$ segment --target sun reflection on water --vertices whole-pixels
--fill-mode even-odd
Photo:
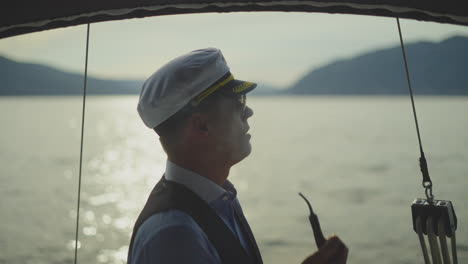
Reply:
[[[76,241],[77,240],[70,240],[66,245],[67,249],[72,250],[74,250],[77,245],[78,250],[79,249],[81,248],[81,243],[79,240],[77,244]]]
[[[94,226],[87,226],[83,228],[83,231],[82,229],[84,235],[89,236],[95,236],[97,233],[97,228]]]
[[[124,246],[116,250],[101,250],[98,255],[96,260],[100,263],[104,263],[121,264],[126,263],[127,258],[128,246]]]

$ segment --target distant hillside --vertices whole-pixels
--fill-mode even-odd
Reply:
[[[408,93],[407,84],[400,46],[371,52],[350,59],[337,61],[311,71],[289,88],[284,90],[260,82],[258,88],[253,91],[252,95],[306,94],[315,95],[396,95]],[[416,94],[445,95],[468,95],[468,37],[453,37],[439,43],[421,42],[405,45],[413,88]],[[16,62],[0,56],[0,95],[81,95],[83,87],[83,76],[79,74],[66,72],[43,65]],[[105,80],[88,76],[88,94],[94,95],[103,94],[138,94],[144,80]]]
[[[292,94],[335,95],[390,95],[407,94],[408,90],[401,50],[400,46],[391,48],[375,51],[347,60],[340,60],[310,72],[288,89],[285,93]],[[439,43],[421,42],[405,45],[413,90],[418,94],[445,95],[468,95],[468,37],[453,37]]]
[[[16,62],[0,56],[0,95],[80,95],[83,91],[83,75],[79,74],[65,72],[54,68],[37,64],[21,63]],[[87,92],[92,95],[103,94],[138,94],[143,81],[127,80],[106,80],[95,78],[88,76]]]

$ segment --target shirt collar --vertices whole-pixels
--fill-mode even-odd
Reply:
[[[213,202],[215,200],[226,197],[231,200],[236,197],[237,192],[232,183],[226,180],[222,187],[217,184],[209,179],[194,172],[184,168],[168,160],[167,159],[166,166],[165,179],[176,182],[183,185],[188,188],[196,194],[206,202],[209,203]]]

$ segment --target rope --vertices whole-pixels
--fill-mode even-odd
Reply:
[[[84,131],[85,109],[86,98],[87,82],[88,58],[89,40],[90,24],[87,24],[86,50],[85,57],[84,85],[83,92],[82,116],[81,133],[80,153],[79,166],[79,175],[78,190],[77,213],[76,219],[75,242],[75,247],[74,264],[77,264],[77,259],[79,230],[79,216],[80,210],[81,190],[82,168],[83,151]]]
[[[419,215],[416,219],[416,232],[417,232],[421,247],[424,259],[424,263],[426,264],[430,264],[432,262],[430,262],[428,253],[425,241],[423,234],[421,219],[421,218]]]
[[[413,90],[411,84],[406,55],[401,29],[399,18],[396,18],[398,29],[400,41],[402,52],[405,68],[406,76],[408,84],[412,106],[413,113],[416,127],[419,145],[420,152],[421,156],[419,160],[420,162],[420,168],[423,175],[423,181],[422,185],[426,190],[426,194],[428,201],[432,203],[433,199],[432,190],[432,182],[429,175],[426,158],[423,150],[422,143],[418,121],[416,111],[413,94]]]
[[[451,245],[453,261],[453,264],[458,264],[457,252],[456,247],[456,237],[454,232],[451,238]]]
[[[445,222],[443,218],[441,217],[440,216],[438,223],[438,233],[439,239],[442,255],[443,263],[445,264],[449,264],[451,263],[447,243],[445,229]]]
[[[432,217],[428,217],[426,222],[426,226],[429,243],[431,250],[432,260],[434,264],[442,264],[439,247],[437,240],[437,238],[434,230],[433,221]]]

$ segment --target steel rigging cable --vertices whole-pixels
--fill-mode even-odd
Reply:
[[[432,256],[432,260],[434,264],[442,263],[442,258],[444,264],[450,264],[450,258],[448,254],[448,249],[446,240],[446,236],[450,236],[452,249],[453,263],[457,264],[456,240],[455,231],[457,227],[457,219],[451,202],[442,200],[434,200],[434,196],[432,190],[432,182],[429,176],[427,163],[423,149],[418,122],[413,95],[413,90],[411,84],[407,61],[399,18],[396,18],[407,80],[410,94],[413,112],[417,133],[421,157],[419,159],[420,168],[423,178],[422,184],[425,190],[426,200],[420,199],[416,199],[412,206],[413,228],[418,235],[424,258],[425,264],[430,264],[430,262],[424,238],[423,233],[427,233]],[[437,236],[439,236],[440,244],[440,250],[437,240]],[[439,251],[442,250],[442,257]]]
[[[77,264],[77,255],[79,243],[79,223],[81,191],[82,167],[83,151],[84,131],[85,109],[86,100],[87,84],[88,59],[89,41],[90,23],[87,24],[86,41],[85,64],[84,76],[83,93],[82,113],[81,134],[80,152],[79,167],[79,178],[78,187],[77,210],[76,220],[75,241],[75,247],[74,264]]]
[[[399,19],[400,18],[396,18],[397,22],[400,41],[404,62],[407,80],[409,89],[413,112],[417,133],[420,151],[421,156],[419,160],[420,164],[420,168],[423,175],[423,180],[422,184],[426,191],[426,195],[429,201],[433,199],[432,188],[432,182],[429,176],[428,168],[427,163],[423,149],[422,144],[419,127],[415,106],[413,95],[413,90],[411,84],[409,72],[407,62],[406,54],[404,46]]]

